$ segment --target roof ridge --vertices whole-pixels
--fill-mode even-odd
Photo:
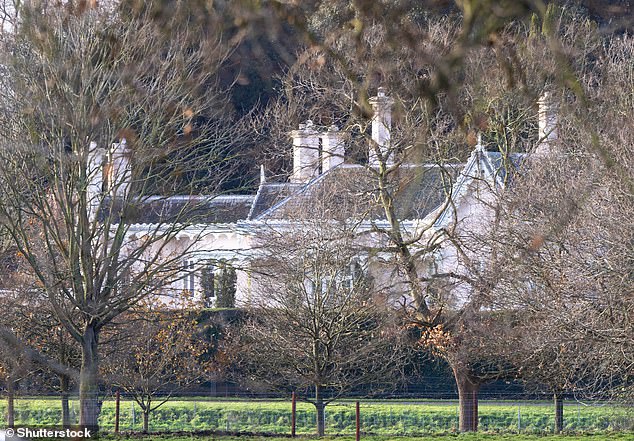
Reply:
[[[258,189],[252,202],[251,207],[247,216],[247,220],[251,220],[256,204],[257,206],[258,199],[261,194],[263,186],[266,184],[266,181],[261,181],[259,184]]]

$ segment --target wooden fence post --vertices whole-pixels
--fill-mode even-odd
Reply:
[[[356,441],[360,441],[360,405],[359,401],[356,401]]]
[[[296,396],[295,392],[292,392],[292,405],[291,426],[291,436],[294,437],[296,436]]]
[[[116,391],[115,400],[115,430],[114,428],[115,434],[119,434],[120,413],[120,391],[118,390]]]

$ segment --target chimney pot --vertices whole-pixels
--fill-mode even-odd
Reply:
[[[266,181],[266,177],[264,164],[261,164],[260,167],[260,185],[264,184]]]

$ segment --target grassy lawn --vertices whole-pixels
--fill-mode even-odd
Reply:
[[[576,440],[585,441],[629,441],[634,440],[634,433],[622,433],[618,434],[595,434],[547,436],[516,434],[470,434],[448,435],[428,435],[421,437],[361,436],[363,441],[419,441],[423,440],[442,441],[572,441]],[[117,438],[113,437],[106,437],[113,440],[134,439],[141,441],[196,441],[200,440],[229,441],[288,441],[293,439],[288,437],[282,438],[245,436],[235,437],[217,437],[173,436],[153,436],[128,438],[122,436]],[[355,441],[353,436],[328,437],[323,438],[309,437],[299,437],[294,439],[300,441]]]
[[[174,400],[167,403],[153,413],[150,420],[150,430],[157,432],[184,431],[213,431],[263,433],[284,435],[290,432],[290,403],[282,401],[221,401],[190,398],[186,400]],[[386,436],[424,435],[456,433],[458,419],[456,401],[394,402],[379,402],[367,401],[361,403],[361,417],[362,431],[370,434]],[[536,434],[543,435],[553,432],[554,416],[552,406],[545,402],[490,402],[482,401],[479,410],[479,429],[483,432]],[[569,402],[564,409],[565,430],[571,432],[629,432],[634,430],[634,409],[610,405],[598,405],[588,406]],[[61,407],[58,399],[21,399],[16,402],[16,423],[30,426],[58,424],[61,418]],[[355,410],[353,402],[346,401],[329,405],[326,409],[326,433],[335,435],[353,435],[355,430]],[[138,405],[122,399],[120,425],[121,431],[140,431],[142,427],[142,417]],[[308,435],[314,433],[315,421],[314,407],[306,403],[297,403],[297,434]],[[105,430],[114,430],[114,402],[108,399],[103,405],[100,424]],[[71,416],[77,417],[78,409],[77,401],[71,403]],[[0,412],[5,413],[5,403],[0,401]]]

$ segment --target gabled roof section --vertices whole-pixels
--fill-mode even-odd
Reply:
[[[276,183],[262,182],[259,186],[257,193],[254,199],[248,215],[249,220],[255,219],[263,213],[279,202],[283,200],[299,190],[304,184],[288,183]]]
[[[492,177],[499,188],[505,188],[511,183],[514,172],[518,171],[525,156],[523,153],[514,153],[505,156],[500,152],[484,151],[481,157],[481,161],[483,169],[486,169],[487,175]]]
[[[377,176],[373,170],[361,165],[344,164],[334,168],[314,179],[255,218],[259,220],[276,219],[331,219],[380,220],[385,218],[384,213],[377,199]],[[400,219],[422,219],[440,205],[445,199],[457,174],[456,166],[441,166],[434,163],[424,165],[403,165],[390,176],[388,187],[394,196],[397,215]]]
[[[480,183],[485,186],[489,191],[494,192],[500,191],[512,184],[513,174],[519,170],[526,154],[522,153],[514,153],[506,155],[498,151],[488,151],[480,145],[477,145],[456,181],[451,194],[453,206],[459,205],[475,183]],[[447,226],[453,219],[453,207],[448,206],[435,222],[435,226],[439,228]]]

